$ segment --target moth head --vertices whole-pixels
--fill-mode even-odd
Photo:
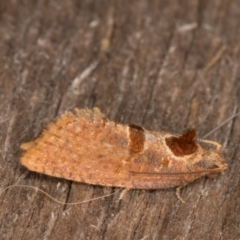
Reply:
[[[170,136],[165,139],[167,145],[171,151],[176,157],[185,158],[190,164],[192,172],[201,172],[205,175],[212,178],[218,175],[227,168],[227,164],[225,163],[224,156],[222,149],[222,146],[218,143],[213,141],[203,140],[195,140],[196,135],[195,130],[189,130],[181,136]]]
[[[213,178],[217,176],[222,172],[227,169],[227,165],[224,158],[224,154],[222,148],[222,146],[218,143],[213,141],[203,140],[198,140],[198,142],[202,149],[202,155],[201,160],[198,161],[197,165],[203,167],[201,168],[206,169],[206,176]]]

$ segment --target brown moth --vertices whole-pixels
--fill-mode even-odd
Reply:
[[[48,126],[35,140],[22,144],[21,147],[25,151],[21,158],[21,163],[30,170],[52,176],[95,185],[122,187],[132,189],[159,189],[179,186],[183,186],[203,176],[215,177],[228,167],[225,162],[221,145],[213,141],[195,139],[195,130],[189,130],[181,136],[177,136],[163,131],[149,131],[139,126],[118,124],[114,122],[107,120],[97,107],[93,109],[75,109],[75,113],[67,112]]]

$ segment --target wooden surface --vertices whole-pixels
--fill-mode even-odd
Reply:
[[[59,200],[69,203],[98,197],[119,190],[114,188],[86,185],[46,176],[30,172],[19,164],[19,144],[37,136],[41,129],[62,113],[76,107],[80,108],[97,106],[112,120],[140,125],[148,129],[157,130],[161,129],[180,134],[188,128],[195,127],[199,137],[202,137],[229,117],[239,111],[240,93],[240,1],[234,0],[146,1],[92,1],[88,0],[62,1],[58,0],[46,1],[4,1],[0,1],[0,132],[0,188],[16,184],[23,184],[40,188]],[[207,138],[223,143],[227,162],[229,167],[223,176],[213,179],[200,179],[184,188],[181,196],[187,201],[184,205],[176,198],[174,189],[148,191],[136,190],[129,191],[120,199],[120,191],[110,197],[75,206],[64,206],[53,201],[43,194],[32,189],[15,187],[7,190],[0,197],[0,239],[22,240],[35,239],[112,239],[186,239],[221,239],[234,240],[240,238],[240,121],[239,117],[230,121]]]

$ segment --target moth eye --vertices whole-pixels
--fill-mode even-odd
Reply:
[[[165,139],[166,145],[168,146],[175,156],[179,156],[178,157],[192,154],[196,152],[197,150],[197,146],[194,140],[196,134],[195,130],[189,130],[181,136],[177,137],[175,136],[169,137]]]

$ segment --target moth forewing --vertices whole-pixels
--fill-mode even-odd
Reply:
[[[96,108],[92,109],[76,109],[74,113],[70,112],[64,114],[48,126],[35,140],[22,144],[21,147],[25,151],[21,158],[21,163],[30,170],[56,177],[97,185],[142,189],[156,189],[181,186],[193,181],[196,179],[205,175],[210,176],[216,175],[226,169],[227,165],[225,163],[221,145],[213,141],[201,140],[195,140],[195,130],[189,130],[181,136],[177,136],[164,132],[149,131],[139,126],[119,124],[106,119],[99,109]]]

